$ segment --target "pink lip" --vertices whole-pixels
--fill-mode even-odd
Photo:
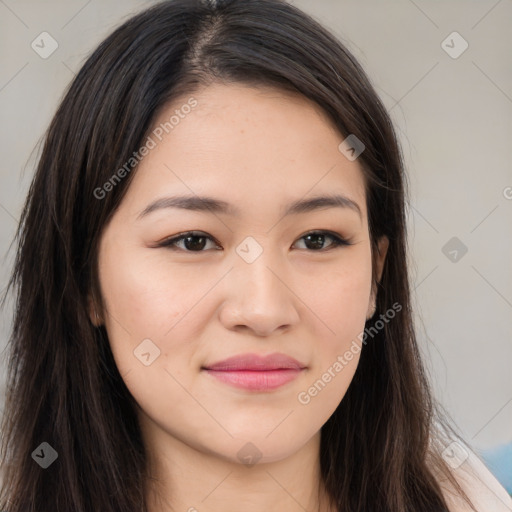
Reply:
[[[239,356],[235,356],[219,362],[201,368],[209,374],[215,377],[221,381],[239,388],[256,391],[273,390],[295,379],[306,366],[294,359],[284,354],[273,354],[263,357],[256,354],[244,354]]]

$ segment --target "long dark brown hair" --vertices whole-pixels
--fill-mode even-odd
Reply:
[[[444,446],[457,435],[446,412],[434,401],[415,336],[409,288],[406,229],[407,184],[401,152],[392,123],[363,69],[342,43],[311,17],[282,0],[172,0],[156,5],[129,19],[104,40],[87,60],[68,89],[49,128],[16,235],[18,250],[7,292],[16,291],[15,316],[9,346],[8,385],[2,431],[2,482],[0,508],[9,512],[137,512],[146,510],[147,457],[135,411],[136,405],[116,367],[104,327],[94,327],[88,314],[89,296],[101,305],[97,268],[98,245],[102,231],[125,195],[136,168],[99,199],[98,192],[144,143],[156,117],[171,100],[188,95],[213,82],[268,86],[297,93],[317,103],[333,121],[343,137],[353,134],[366,145],[358,160],[364,171],[375,284],[377,240],[384,235],[391,241],[377,295],[377,312],[367,325],[397,302],[403,309],[362,348],[359,365],[346,395],[321,430],[321,474],[332,503],[342,512],[448,511],[437,476],[443,475],[466,498],[440,454]],[[58,452],[58,459],[46,470],[36,464],[31,454],[45,441]]]

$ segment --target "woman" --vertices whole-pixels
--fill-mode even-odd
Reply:
[[[4,484],[0,507],[8,511],[255,511],[461,511],[511,507],[496,481],[483,482],[485,470],[475,473],[468,448],[450,426],[431,395],[414,334],[406,266],[405,179],[401,155],[390,120],[359,64],[331,34],[298,9],[278,0],[175,0],[162,3],[128,20],[99,46],[73,81],[52,122],[20,223],[18,254],[10,286],[18,288],[3,436]]]

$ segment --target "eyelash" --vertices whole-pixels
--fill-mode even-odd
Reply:
[[[197,253],[206,252],[205,250],[193,251],[175,247],[177,243],[185,239],[190,237],[205,238],[214,242],[215,244],[220,245],[214,238],[205,234],[205,233],[193,231],[189,231],[174,237],[166,239],[159,243],[157,247],[164,247],[170,250],[192,253]],[[332,232],[323,230],[315,230],[307,233],[298,239],[298,241],[310,235],[326,235],[333,240],[332,244],[327,249],[311,250],[305,249],[309,252],[324,252],[345,246],[349,246],[354,244],[344,238]]]

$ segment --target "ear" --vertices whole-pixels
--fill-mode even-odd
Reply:
[[[379,240],[378,244],[377,267],[376,272],[377,270],[377,280],[379,283],[382,277],[383,269],[387,253],[389,246],[389,240],[386,236],[382,236]]]
[[[88,305],[88,314],[91,322],[95,327],[99,327],[103,322],[102,316],[98,313],[98,309],[94,300],[90,294],[89,294],[87,299]]]
[[[376,280],[379,284],[382,277],[383,270],[386,257],[389,246],[389,240],[386,236],[382,236],[378,242],[378,250],[375,259],[375,265]],[[375,282],[372,282],[372,289],[368,306],[367,315],[367,320],[375,314],[376,308],[377,287]]]

